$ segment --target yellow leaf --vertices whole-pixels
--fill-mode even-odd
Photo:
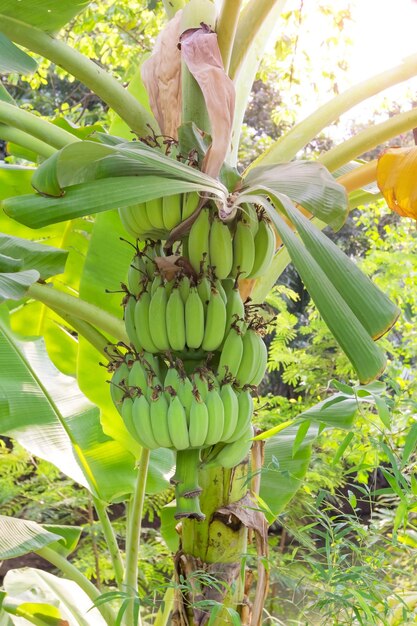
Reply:
[[[417,175],[417,147],[409,148],[393,148],[388,150],[378,159],[377,174],[377,184],[385,199],[390,209],[402,216],[409,217],[417,219],[417,187],[416,183]]]

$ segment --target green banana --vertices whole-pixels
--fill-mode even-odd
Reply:
[[[182,214],[181,209],[182,199],[180,194],[176,194],[174,195],[166,196],[162,198],[163,214],[163,221],[165,229],[169,232],[179,224],[182,220]]]
[[[205,371],[202,369],[197,368],[193,374],[192,378],[194,385],[197,390],[200,397],[204,402],[208,393],[209,385],[209,381]]]
[[[227,441],[234,433],[237,425],[239,412],[239,407],[237,395],[230,384],[226,384],[221,387],[220,395],[224,408],[224,426],[222,435],[220,441]]]
[[[133,347],[138,351],[142,350],[142,347],[138,339],[135,323],[135,318],[136,298],[133,296],[129,296],[124,309],[124,321],[127,334],[130,342]]]
[[[123,389],[127,386],[127,382],[129,373],[129,369],[126,363],[122,362],[115,370],[112,376],[110,383],[110,394],[113,402],[117,410],[121,415],[121,406],[122,402],[127,390]]]
[[[234,326],[228,332],[221,352],[218,370],[218,378],[221,380],[230,375],[234,378],[238,371],[243,354],[243,342],[240,330]]]
[[[216,444],[221,440],[224,429],[225,418],[224,411],[224,406],[220,395],[215,388],[209,390],[205,402],[208,414],[208,429],[205,441],[205,445],[210,446]]]
[[[151,283],[150,292],[151,297],[153,297],[155,293],[159,286],[164,285],[164,280],[161,275],[158,271],[154,272],[154,274],[153,279]]]
[[[130,212],[126,209],[119,209],[119,216],[122,224],[126,231],[136,239],[141,237],[143,233],[139,230],[137,225]]]
[[[208,303],[210,299],[211,293],[211,285],[209,280],[206,274],[203,274],[199,279],[197,285],[197,290],[204,307],[204,311],[206,314]]]
[[[131,397],[126,397],[123,401],[122,405],[121,414],[124,423],[128,431],[132,437],[136,439],[136,431],[134,427],[133,420],[133,401]]]
[[[155,388],[150,398],[149,405],[150,403],[150,417],[152,428],[152,432],[155,440],[159,446],[168,448],[172,447],[172,442],[169,431],[168,424],[168,402],[164,394],[161,389]]]
[[[182,195],[182,212],[181,221],[183,221],[192,215],[197,208],[199,203],[200,199],[198,192],[190,192]]]
[[[210,298],[207,309],[205,328],[202,344],[202,349],[208,352],[216,350],[220,345],[224,339],[226,323],[226,307],[220,292],[213,288],[212,287]]]
[[[214,268],[215,274],[219,279],[225,279],[231,272],[233,264],[233,240],[228,225],[226,224],[216,216],[213,220],[210,231],[209,249],[210,263]]]
[[[138,252],[134,257],[128,269],[127,278],[127,284],[129,292],[137,297],[142,289],[141,282],[144,277],[145,272],[145,268],[144,264],[142,260],[142,254]]]
[[[201,269],[206,270],[209,263],[209,244],[210,222],[210,213],[208,208],[202,210],[195,221],[192,225],[189,233],[188,244],[188,255],[190,263],[196,272],[199,273]]]
[[[151,299],[150,293],[148,291],[144,291],[139,297],[138,301],[136,302],[134,314],[134,321],[138,342],[147,352],[154,353],[158,351],[158,350],[151,337],[150,328],[149,311]]]
[[[261,337],[253,329],[248,329],[243,336],[243,353],[238,372],[236,375],[236,384],[240,387],[250,383],[257,371],[259,364],[259,360],[261,347],[259,342],[263,342]]]
[[[245,319],[245,309],[244,305],[238,289],[237,280],[232,290],[226,295],[228,295],[226,307],[226,333],[231,327],[232,323],[236,322],[239,319]]]
[[[180,279],[179,281],[179,285],[178,285],[180,293],[184,303],[185,303],[188,297],[190,290],[190,279],[187,275],[183,275]]]
[[[176,390],[179,398],[186,411],[187,419],[188,424],[191,406],[193,399],[193,386],[190,380],[187,376],[180,375],[178,388]]]
[[[190,448],[190,442],[188,432],[188,426],[186,414],[186,411],[177,395],[171,398],[168,410],[168,425],[170,437],[174,448],[177,450],[184,450]]]
[[[270,224],[270,222],[265,219],[261,219],[258,231],[254,238],[255,254],[253,266],[248,278],[256,278],[266,273],[272,262],[275,251],[275,234]]]
[[[255,206],[252,204],[244,203],[241,208],[241,220],[248,225],[251,230],[254,237],[255,237],[258,231],[259,224],[259,220],[257,212]]]
[[[235,276],[239,275],[240,278],[246,278],[250,273],[253,266],[255,255],[255,250],[254,237],[250,228],[247,224],[242,221],[237,222],[237,223],[233,241],[233,262],[232,275]]]
[[[207,407],[203,400],[199,396],[198,394],[195,394],[192,401],[190,411],[189,433],[190,445],[195,448],[201,448],[204,444],[208,430],[208,412]]]
[[[178,287],[174,287],[168,300],[166,307],[166,327],[169,344],[172,350],[180,352],[184,350],[186,341],[185,318],[185,307]]]
[[[129,372],[128,379],[128,386],[140,390],[140,393],[145,393],[148,386],[148,380],[147,373],[142,363],[138,360],[135,360]]]
[[[161,283],[155,292],[151,299],[149,307],[149,327],[152,340],[154,344],[160,352],[169,351],[170,347],[167,331],[166,317],[167,303],[167,293],[164,285]]]
[[[258,365],[256,371],[248,384],[255,386],[259,385],[264,377],[267,365],[268,357],[268,353],[266,345],[262,338],[260,336],[259,346],[258,361]]]
[[[248,390],[244,390],[237,393],[238,400],[238,419],[236,427],[234,432],[227,442],[232,442],[240,438],[242,434],[248,427],[250,425],[253,413],[253,398]]]
[[[215,289],[217,289],[219,292],[222,298],[226,306],[227,304],[227,295],[222,283],[222,281],[218,279],[216,279],[214,283]]]
[[[162,198],[158,198],[146,202],[146,211],[147,217],[153,228],[157,230],[165,230],[163,219],[163,207]]]
[[[153,434],[150,413],[150,406],[148,401],[144,395],[140,395],[134,399],[132,411],[133,425],[135,429],[137,440],[141,446],[152,450],[158,448],[159,446]]]
[[[196,349],[200,347],[204,337],[205,326],[204,323],[204,311],[203,304],[200,298],[196,286],[191,286],[189,295],[185,304],[185,318],[186,340],[187,347]]]
[[[222,448],[214,459],[206,464],[206,467],[221,466],[227,469],[233,468],[243,462],[250,452],[253,442],[252,440],[253,436],[253,426],[249,424],[238,439],[231,443],[227,444]]]
[[[177,393],[180,383],[180,379],[179,374],[176,368],[172,365],[170,365],[164,380],[164,387],[165,391],[168,387],[172,387]]]

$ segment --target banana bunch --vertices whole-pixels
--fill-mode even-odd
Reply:
[[[175,365],[171,364],[162,380],[158,359],[150,355],[140,354],[134,359],[122,359],[115,365],[110,387],[112,398],[130,434],[141,446],[151,449],[162,447],[170,448],[178,451],[207,448],[221,442],[227,444],[237,442],[246,430],[251,421],[253,410],[253,402],[249,390],[235,388],[228,382],[220,383],[216,378],[213,371],[203,368],[195,371],[190,377],[186,375],[183,365],[178,361]]]
[[[167,281],[162,275],[155,271],[152,283],[146,275],[137,286],[133,281],[128,279],[128,297],[124,300],[125,312],[124,316],[126,329],[130,341],[137,351],[143,350],[154,354],[168,351],[181,352],[188,350],[203,350],[209,352],[217,350],[223,342],[226,330],[227,312],[227,297],[221,281],[212,281],[205,275],[195,282],[185,274],[181,274],[174,280]],[[135,270],[139,276],[145,273],[144,269]]]
[[[186,194],[179,194],[167,196],[130,206],[119,210],[119,214],[123,225],[127,232],[135,238],[140,240],[153,239],[166,239],[168,234],[179,224],[190,216],[196,210],[200,198],[198,192],[193,192]]]
[[[196,272],[212,267],[218,279],[222,280],[230,276],[245,278],[256,278],[262,275],[270,266],[275,250],[275,233],[264,212],[258,213],[252,205],[244,205],[238,219],[229,224],[224,222],[209,208],[203,208],[190,229],[187,246],[190,263]]]

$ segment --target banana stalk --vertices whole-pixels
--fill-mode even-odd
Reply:
[[[244,581],[241,575],[241,556],[247,552],[247,528],[232,516],[218,513],[220,509],[243,498],[247,489],[247,464],[243,463],[232,470],[220,468],[200,469],[198,482],[202,489],[200,497],[201,509],[205,516],[205,520],[183,519],[181,532],[182,540],[181,559],[176,560],[180,569],[177,573],[187,577],[192,581],[194,571],[203,569],[210,575],[225,582],[224,588],[219,584],[221,591],[215,599],[224,607],[216,617],[216,626],[224,626],[233,624],[226,608],[238,609],[244,599]],[[197,626],[203,616],[198,609],[191,610],[189,602],[194,598],[185,598],[177,596],[177,609],[186,608],[190,626]],[[208,591],[208,597],[213,598],[214,589],[200,584],[197,592],[199,601]]]

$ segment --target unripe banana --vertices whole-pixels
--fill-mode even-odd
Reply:
[[[206,313],[207,308],[211,295],[211,285],[209,280],[206,274],[203,274],[199,280],[197,284],[197,290],[204,307],[204,312]]]
[[[183,200],[182,205],[182,221],[183,221],[192,215],[197,208],[199,203],[200,199],[198,192],[190,192],[182,195]]]
[[[248,277],[251,278],[256,278],[263,275],[267,271],[271,264],[275,250],[275,234],[268,220],[262,219],[259,224],[259,228],[254,240],[255,250],[255,255],[252,269]]]
[[[136,433],[137,440],[141,446],[152,450],[158,448],[159,446],[153,434],[150,412],[150,406],[148,401],[144,395],[137,396],[133,403],[132,413],[133,423]]]
[[[144,367],[142,363],[138,360],[135,360],[129,372],[128,379],[128,383],[129,387],[133,387],[137,389],[140,389],[142,394],[145,393],[148,386],[148,377]]]
[[[164,387],[165,391],[168,387],[172,387],[177,393],[180,383],[180,379],[179,374],[177,370],[174,366],[170,366],[168,369],[167,373],[164,380]]]
[[[193,398],[190,410],[189,437],[191,447],[200,448],[204,445],[208,430],[208,413],[206,404],[199,398],[193,397]]]
[[[134,316],[134,321],[137,335],[137,339],[139,343],[147,352],[154,353],[158,351],[158,350],[152,339],[150,331],[149,310],[151,299],[149,292],[145,291],[139,296],[137,303],[136,301]]]
[[[230,292],[228,296],[226,307],[226,333],[230,329],[231,325],[239,319],[245,319],[245,309],[244,304],[240,295],[237,284],[236,284]]]
[[[179,283],[179,289],[184,303],[185,303],[188,297],[190,290],[190,279],[187,275],[183,275],[180,280]]]
[[[179,398],[186,411],[187,419],[188,424],[191,406],[193,399],[193,385],[188,377],[180,377],[179,381],[179,385],[176,390]]]
[[[263,343],[262,338],[253,329],[248,329],[243,336],[243,353],[239,369],[236,375],[236,383],[240,388],[247,384],[250,384],[257,371],[259,364],[260,353],[262,348],[259,342]]]
[[[224,408],[224,426],[222,435],[220,441],[227,441],[234,433],[237,425],[239,413],[239,407],[237,395],[230,384],[226,384],[221,387],[220,395]]]
[[[239,369],[243,353],[243,343],[240,331],[233,326],[228,333],[222,349],[218,369],[218,376],[221,381],[228,374],[235,377]]]
[[[151,233],[153,229],[152,225],[148,218],[147,214],[146,203],[139,203],[127,208],[136,224],[139,232],[143,234]]]
[[[131,397],[126,397],[123,401],[121,411],[121,415],[124,423],[128,431],[133,438],[136,438],[136,431],[133,424],[133,412],[132,414],[133,406],[133,401]]]
[[[130,295],[124,309],[124,321],[127,334],[130,342],[137,351],[143,350],[138,338],[135,323],[135,318],[136,298]]]
[[[159,272],[154,272],[154,276],[150,287],[150,292],[151,298],[153,297],[156,291],[161,285],[161,284],[164,285],[164,280],[160,274]]]
[[[226,224],[216,216],[213,221],[210,231],[209,249],[210,259],[210,264],[214,267],[216,276],[220,279],[225,279],[231,272],[233,264],[233,240],[228,225]]]
[[[205,328],[204,319],[204,310],[202,302],[198,294],[196,287],[190,287],[190,292],[185,305],[185,318],[186,340],[187,347],[196,349],[200,347],[203,340]]]
[[[155,257],[158,256],[162,256],[162,252],[158,243],[161,243],[157,241],[153,241],[144,247],[143,254],[143,261],[145,272],[148,278],[151,279],[154,277],[156,268]]]
[[[254,237],[255,237],[258,231],[259,224],[259,220],[257,212],[255,206],[252,204],[244,203],[241,208],[242,211],[241,220],[248,225],[251,230]]]
[[[252,417],[253,413],[253,400],[251,395],[249,391],[245,390],[241,391],[237,394],[238,400],[238,419],[236,427],[234,432],[232,436],[226,441],[231,442],[235,441],[240,438],[242,434],[246,431],[251,422]]]
[[[218,279],[216,279],[214,283],[215,289],[217,289],[219,292],[225,305],[227,305],[227,297],[226,292],[221,281]]]
[[[119,209],[119,216],[122,224],[125,229],[130,235],[136,239],[142,236],[143,232],[139,230],[136,223],[131,214],[127,209]]]
[[[210,446],[219,442],[222,438],[224,427],[225,418],[224,413],[224,406],[221,397],[216,389],[211,389],[208,393],[205,402],[207,407],[208,417],[208,429],[205,441],[205,445]]]
[[[169,232],[176,226],[180,223],[182,219],[181,208],[182,199],[180,194],[176,194],[174,195],[166,196],[162,198],[163,212],[163,221],[165,229]]]
[[[253,436],[253,429],[252,425],[249,425],[237,440],[224,446],[213,460],[206,464],[207,467],[219,465],[227,469],[230,469],[238,465],[244,461],[250,452],[253,442],[252,440]]]
[[[158,198],[146,202],[146,211],[148,219],[154,229],[164,231],[165,229],[163,219],[163,209],[162,198]]]
[[[209,387],[208,380],[207,376],[206,376],[205,372],[196,370],[192,376],[194,384],[202,401],[205,401],[207,396]]]
[[[150,406],[150,416],[152,428],[152,432],[155,440],[159,446],[168,448],[172,447],[172,442],[169,431],[168,424],[168,402],[163,392],[159,389],[154,389],[149,402]]]
[[[149,327],[152,340],[159,352],[169,351],[170,347],[167,331],[166,317],[167,301],[167,294],[164,285],[161,283],[155,292],[151,299],[149,307]]]
[[[255,255],[254,237],[249,226],[240,220],[236,226],[233,242],[233,262],[232,275],[237,277],[238,273],[240,278],[246,278],[250,273],[253,266]]]
[[[166,327],[169,344],[172,350],[177,351],[184,351],[186,341],[185,324],[185,307],[178,287],[174,287],[166,305]]]
[[[251,385],[258,386],[261,382],[265,375],[266,367],[267,367],[268,355],[267,347],[265,343],[261,337],[259,344],[258,363],[256,371],[253,376],[249,383]]]
[[[127,278],[127,285],[130,293],[137,297],[141,290],[141,282],[144,277],[145,268],[141,258],[141,254],[136,254],[133,259],[128,269]]]
[[[191,264],[196,272],[199,273],[201,269],[207,270],[206,269],[209,263],[209,244],[210,222],[210,214],[209,209],[203,209],[191,227],[188,240],[188,256]]]
[[[177,450],[183,450],[190,447],[190,442],[188,432],[188,426],[186,412],[178,396],[176,395],[170,401],[168,412],[168,425],[170,436],[173,446]]]
[[[123,397],[125,396],[126,392],[124,388],[127,386],[128,377],[129,373],[129,369],[126,363],[122,362],[117,368],[114,372],[110,382],[110,394],[113,402],[117,410],[121,415]]]
[[[208,352],[216,350],[220,345],[224,338],[226,322],[226,306],[219,291],[212,289],[207,311],[204,336],[203,338],[202,345],[203,350]]]
[[[160,380],[163,380],[166,374],[167,373],[163,370],[162,361],[158,358],[157,354],[153,354],[149,352],[144,352],[141,359],[145,369],[149,371]]]

